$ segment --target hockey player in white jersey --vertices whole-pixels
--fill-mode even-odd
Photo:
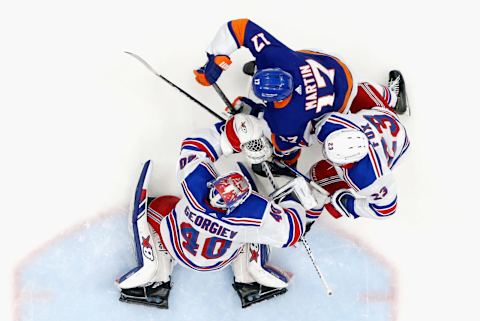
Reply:
[[[373,105],[368,108],[359,110],[356,114],[347,114],[331,113],[325,116],[317,125],[314,139],[323,144],[324,159],[313,165],[310,174],[312,179],[318,184],[331,193],[330,200],[325,206],[329,213],[336,218],[344,217],[353,218],[364,217],[376,219],[382,219],[390,217],[396,212],[397,204],[397,194],[392,170],[405,153],[409,146],[409,141],[405,128],[400,122],[396,113],[387,106]]]
[[[146,162],[139,181],[132,209],[132,231],[138,266],[117,280],[121,293],[120,301],[149,304],[168,309],[168,296],[170,289],[170,277],[174,263],[196,271],[214,271],[222,269],[231,264],[234,272],[234,287],[241,298],[243,307],[286,292],[289,275],[266,264],[269,256],[269,245],[276,247],[291,247],[300,239],[305,227],[305,211],[299,199],[290,195],[276,203],[253,191],[249,181],[240,171],[219,175],[212,164],[225,153],[245,151],[252,162],[261,162],[271,155],[271,147],[265,143],[265,138],[257,119],[247,115],[236,115],[226,122],[187,138],[182,143],[176,175],[183,192],[182,199],[171,196],[161,196],[149,202],[147,191],[150,162]],[[303,189],[302,194],[309,193],[299,179],[297,184],[293,184],[293,189]]]

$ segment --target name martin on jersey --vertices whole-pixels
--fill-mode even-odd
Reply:
[[[316,109],[317,113],[321,112],[322,108],[326,106],[333,106],[334,98],[334,93],[318,97],[318,89],[325,88],[327,83],[321,73],[326,74],[333,86],[333,84],[335,73],[335,69],[327,69],[322,65],[316,61],[311,59],[306,59],[307,64],[299,67],[305,89],[305,111]]]

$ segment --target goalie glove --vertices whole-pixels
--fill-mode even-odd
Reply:
[[[257,164],[267,160],[271,157],[273,150],[271,145],[265,135],[269,131],[268,126],[264,120],[249,115],[241,114],[236,114],[227,120],[224,131],[221,134],[221,138],[220,143],[223,154],[227,156],[235,152],[244,152],[248,161],[252,164]]]
[[[355,197],[349,190],[345,189],[340,189],[333,194],[331,198],[330,203],[326,204],[325,207],[332,216],[337,219],[341,217],[346,217],[350,219],[354,219],[360,217],[354,213],[354,205]]]

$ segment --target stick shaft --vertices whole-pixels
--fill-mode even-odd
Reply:
[[[328,295],[330,295],[333,293],[331,289],[322,274],[313,254],[313,252],[309,244],[303,235],[300,238],[300,239],[316,271],[318,276],[323,284],[326,290]],[[277,186],[274,180],[274,178],[270,168],[266,162],[262,162],[262,167],[266,174],[271,184],[274,189],[277,189]],[[298,173],[302,176],[303,176],[307,179],[304,175],[299,172]]]
[[[212,86],[215,90],[222,100],[227,106],[230,111],[231,114],[235,114],[236,113],[235,109],[233,105],[225,94],[221,89],[218,84],[214,83]]]
[[[304,178],[312,187],[322,194],[326,196],[328,196],[330,195],[328,191],[327,191],[322,187],[316,183],[308,177],[296,169],[290,166],[284,162],[280,160],[274,160],[274,162],[278,164],[287,168],[298,176],[300,176]]]
[[[215,112],[210,108],[201,102],[181,88],[162,75],[157,72],[154,68],[141,57],[138,55],[134,53],[125,51],[125,53],[133,57],[139,61],[141,63],[149,70],[158,77],[160,78],[170,85],[178,90],[188,98],[193,101],[212,115],[216,117],[218,119],[222,121],[226,120],[220,115]]]

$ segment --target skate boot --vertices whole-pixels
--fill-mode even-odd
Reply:
[[[148,286],[144,286],[127,289],[122,289],[119,300],[122,302],[149,305],[164,309],[168,309],[168,298],[171,287],[170,282],[166,282],[162,283],[156,282]]]
[[[396,104],[394,108],[395,112],[400,115],[405,113],[409,107],[408,98],[406,93],[405,82],[403,76],[400,71],[396,70],[391,70],[389,74],[388,88],[397,96],[397,100]]]
[[[244,283],[234,282],[232,285],[238,294],[241,300],[242,308],[245,308],[249,306],[285,293],[287,292],[287,288],[276,288],[264,286],[256,282],[250,283]]]

